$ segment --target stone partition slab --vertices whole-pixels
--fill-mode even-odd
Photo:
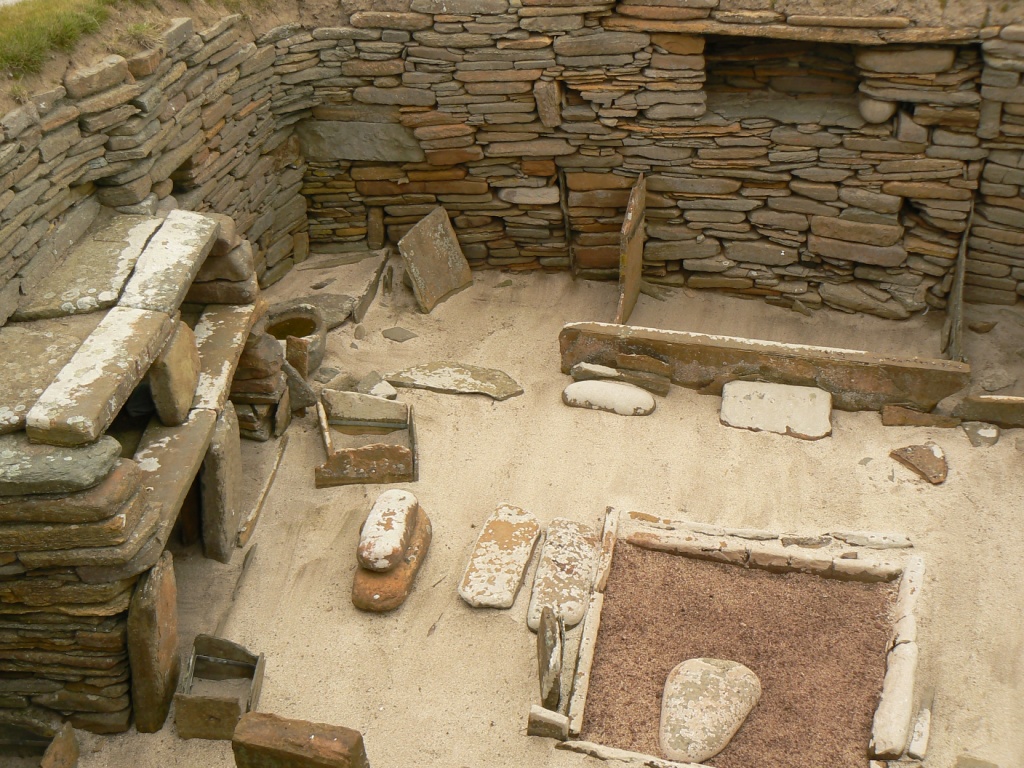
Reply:
[[[861,351],[838,349],[600,323],[574,323],[565,326],[559,336],[563,374],[568,374],[574,364],[585,362],[614,366],[618,354],[641,354],[657,358],[672,365],[672,382],[708,394],[720,394],[725,383],[734,380],[760,380],[774,383],[817,387],[832,393],[834,406],[842,410],[879,410],[885,404],[903,404],[928,412],[942,399],[968,386],[971,368],[965,363],[933,359],[884,357]]]

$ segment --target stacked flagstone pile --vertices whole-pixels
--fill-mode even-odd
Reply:
[[[10,374],[3,388],[4,417],[0,435],[0,721],[52,735],[64,719],[96,733],[127,730],[134,713],[139,729],[159,729],[166,711],[164,671],[138,660],[167,658],[158,636],[174,629],[173,603],[161,613],[160,597],[168,587],[144,591],[136,588],[160,559],[185,496],[202,466],[204,547],[208,555],[225,562],[234,550],[240,465],[238,424],[227,397],[236,359],[261,307],[252,303],[251,244],[239,238],[230,219],[172,210],[165,219],[120,214],[73,248],[64,265],[24,299],[13,322],[0,329],[0,353]],[[135,447],[122,446],[110,428],[128,397],[144,384],[156,412]],[[212,291],[222,301],[202,309],[194,328],[179,319],[181,303]],[[167,584],[168,564],[153,583]],[[201,273],[212,280],[192,284]]]

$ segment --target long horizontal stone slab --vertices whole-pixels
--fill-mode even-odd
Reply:
[[[23,325],[11,325],[0,328],[0,368],[4,373],[0,381],[0,434],[24,430],[26,414],[83,342],[81,338],[49,330],[40,330],[33,328],[34,323]]]
[[[74,493],[59,493],[29,494],[14,496],[0,496],[0,523],[76,523],[93,522],[106,519],[117,513],[138,490],[140,485],[140,472],[133,460],[121,459],[116,461],[111,471],[94,487]],[[117,453],[117,446],[110,445],[112,452]]]
[[[119,302],[120,306],[171,314],[178,309],[195,277],[213,247],[218,235],[220,226],[218,222],[200,214],[182,210],[170,211],[161,228],[154,234],[139,258]]]
[[[618,354],[644,354],[670,364],[672,383],[719,396],[725,383],[735,380],[756,380],[774,383],[817,387],[833,394],[833,407],[843,410],[879,410],[885,404],[900,404],[929,412],[940,400],[968,386],[971,368],[965,363],[929,358],[880,356],[869,352],[601,323],[584,322],[567,324],[559,334],[562,372],[566,374],[580,361],[612,366]]]
[[[79,447],[57,447],[30,442],[24,432],[0,436],[0,497],[40,493],[59,493],[81,491],[97,485],[109,474],[120,454],[120,445],[111,437],[104,437],[90,445]]]
[[[223,409],[229,397],[231,384],[246,340],[256,320],[265,308],[260,304],[248,305],[210,305],[202,314],[194,330],[200,362],[199,379],[192,405],[194,409],[205,408],[219,412]]]
[[[993,395],[970,395],[954,410],[954,415],[966,421],[978,421],[994,424],[1005,429],[1019,428],[1024,427],[1024,397]]]
[[[57,445],[79,445],[95,441],[107,428],[141,379],[175,327],[173,318],[165,313],[118,306],[112,309],[83,343],[29,411],[26,418],[26,432],[33,441]]]

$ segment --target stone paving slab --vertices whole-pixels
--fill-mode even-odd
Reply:
[[[232,380],[247,337],[262,309],[261,304],[251,305],[212,305],[203,312],[195,328],[195,336],[200,362],[199,379],[192,405],[193,409],[206,408],[218,411],[222,410],[229,397]]]
[[[29,437],[34,441],[58,445],[78,445],[95,441],[108,427],[172,332],[175,323],[168,314],[118,306],[113,308],[79,348],[27,414],[26,425]]]
[[[512,608],[541,533],[540,524],[532,513],[508,504],[502,504],[486,520],[474,547],[458,589],[460,597],[471,606],[503,609]]]
[[[523,393],[522,387],[507,374],[500,370],[454,362],[431,362],[406,369],[386,376],[386,380],[395,387],[419,388],[442,393],[455,394],[484,394],[500,402]]]
[[[0,380],[0,434],[24,430],[26,414],[83,342],[80,338],[52,331],[35,330],[31,325],[20,326],[8,325],[0,329],[0,368],[4,373]]]
[[[170,314],[177,311],[203,262],[214,246],[219,230],[218,222],[200,214],[182,210],[170,211],[161,228],[155,233],[137,261],[134,271],[124,290],[118,305]]]
[[[398,246],[417,301],[422,311],[428,313],[453,293],[471,284],[473,279],[469,266],[460,246],[445,209],[439,206],[410,229],[406,235],[399,241]]]
[[[527,616],[527,624],[531,630],[538,631],[543,607],[549,606],[562,616],[566,629],[573,627],[583,619],[590,596],[597,556],[598,536],[588,527],[564,518],[555,518],[548,526],[546,540],[540,557]]]
[[[114,438],[105,436],[92,444],[80,447],[51,446],[30,442],[25,432],[0,436],[0,496],[17,496],[25,494],[75,492],[93,487],[106,477],[120,456],[121,448]]]
[[[120,215],[114,217],[108,225],[76,246],[62,263],[51,272],[22,299],[12,319],[21,321],[92,312],[115,305],[138,260],[151,236],[161,224],[161,220],[153,217]]]
[[[831,418],[832,398],[830,393],[817,388],[749,381],[732,381],[724,385],[720,418],[722,423],[729,426],[757,431],[766,431],[811,440],[820,439],[831,434]]]

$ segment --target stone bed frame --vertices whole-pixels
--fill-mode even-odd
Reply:
[[[700,768],[699,764],[677,762],[577,739],[581,733],[604,596],[616,544],[619,539],[640,547],[708,561],[762,569],[778,573],[792,572],[807,573],[829,578],[867,582],[900,582],[892,612],[893,626],[887,649],[886,668],[880,701],[875,712],[868,751],[875,766],[899,767],[910,745],[915,716],[914,687],[918,656],[916,612],[924,577],[924,559],[909,551],[913,544],[901,535],[861,532],[827,532],[817,536],[790,536],[762,530],[727,528],[608,507],[605,518],[599,562],[595,573],[594,588],[583,624],[567,714],[569,739],[555,746],[604,759],[633,761],[658,768]]]

